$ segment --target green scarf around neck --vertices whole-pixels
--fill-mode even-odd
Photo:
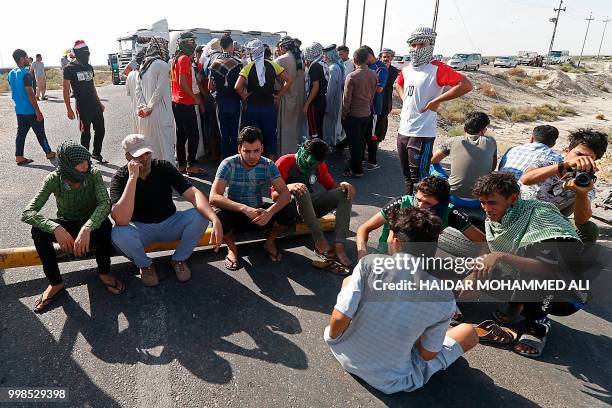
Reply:
[[[302,173],[307,174],[315,170],[316,168],[321,162],[316,160],[312,157],[311,153],[306,150],[303,146],[300,146],[296,154],[296,162],[299,168]]]

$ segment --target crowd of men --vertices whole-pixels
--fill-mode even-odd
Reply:
[[[357,266],[344,281],[324,337],[341,366],[383,392],[411,391],[422,387],[436,371],[443,370],[482,340],[509,346],[517,353],[532,358],[541,356],[551,327],[547,314],[572,314],[584,306],[588,297],[583,292],[561,297],[554,292],[530,302],[511,296],[507,309],[494,312],[496,321],[486,321],[475,327],[462,323],[453,292],[441,290],[378,293],[372,286],[375,279],[394,286],[404,282],[439,281],[436,270],[412,269],[393,260],[401,257],[435,256],[439,234],[448,226],[457,229],[472,241],[482,243],[481,264],[460,278],[485,280],[500,276],[516,279],[547,279],[565,273],[578,275],[584,268],[577,260],[588,257],[599,232],[590,220],[597,162],[607,150],[607,134],[590,129],[574,130],[561,154],[553,150],[559,131],[551,125],[536,126],[530,141],[507,151],[498,163],[496,139],[486,135],[489,118],[483,111],[466,115],[464,136],[454,138],[434,151],[439,104],[464,95],[473,88],[469,80],[440,61],[432,60],[436,32],[420,27],[408,37],[411,61],[401,72],[390,65],[394,52],[384,48],[377,59],[371,48],[362,45],[349,57],[348,47],[313,43],[301,51],[299,41],[285,35],[276,45],[277,58],[272,61],[272,51],[255,38],[240,47],[228,34],[199,48],[192,33],[182,33],[171,57],[166,39],[154,36],[130,65],[126,86],[130,101],[133,132],[121,141],[127,163],[113,175],[108,194],[100,172],[92,164],[92,158],[103,163],[104,109],[95,89],[87,45],[78,40],[73,48],[74,59],[64,67],[64,98],[68,119],[76,118],[69,96],[72,89],[81,131],[81,142],[64,141],[57,150],[58,165],[23,213],[22,220],[32,226],[32,237],[50,284],[35,303],[34,310],[40,314],[65,291],[52,242],[79,257],[95,246],[99,277],[113,295],[123,293],[126,285],[109,273],[112,248],[135,263],[145,287],[160,284],[154,262],[144,248],[157,241],[180,241],[170,261],[179,281],[188,281],[192,275],[187,261],[210,224],[210,245],[227,244],[226,268],[233,272],[241,267],[236,235],[249,230],[268,230],[263,247],[272,263],[283,261],[275,239],[290,226],[303,221],[311,230],[315,253],[340,273],[354,265],[346,250],[352,201],[357,193],[351,183],[334,181],[325,162],[328,154],[350,148],[343,177],[353,179],[378,168],[377,145],[385,138],[394,89],[403,102],[396,146],[406,189],[357,230]],[[48,158],[52,153],[44,133],[44,122],[26,65],[27,53],[18,49],[13,54],[17,67],[8,75],[18,120],[16,164],[27,164],[23,152],[24,137],[32,126]],[[208,198],[184,176],[203,173],[197,162],[200,126],[205,130],[205,144],[211,159],[221,158]],[[337,218],[332,242],[322,233],[318,219],[334,210]],[[40,211],[53,193],[57,204],[57,219],[48,219]],[[479,226],[463,212],[480,206],[486,215],[484,226]],[[368,255],[368,235],[382,227],[377,253]],[[173,189],[194,206],[178,212],[172,199]],[[450,175],[438,164],[447,156],[451,161]],[[92,154],[89,150],[92,124],[95,131]],[[396,265],[380,271],[379,265]],[[270,192],[271,202],[263,202]]]

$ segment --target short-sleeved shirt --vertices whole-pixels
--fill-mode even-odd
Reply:
[[[377,77],[377,87],[383,88],[383,92],[375,94],[372,110],[374,114],[381,114],[382,112],[384,96],[384,89],[387,83],[388,78],[389,74],[386,66],[381,60],[376,60],[376,62],[367,66],[374,71]]]
[[[136,186],[134,210],[131,222],[150,223],[156,224],[165,220],[176,212],[176,208],[172,198],[172,189],[176,190],[180,195],[193,185],[178,171],[174,165],[164,160],[152,159],[151,164],[151,171],[145,179],[138,178]],[[116,172],[111,181],[110,190],[111,204],[116,204],[122,196],[129,177],[127,164]]]
[[[193,86],[194,71],[192,65],[190,57],[186,55],[181,55],[171,63],[171,83],[172,101],[175,103],[185,105],[195,105],[196,101],[193,97],[185,92],[179,85],[179,75],[186,75],[188,88],[189,86],[190,90]]]
[[[41,61],[33,61],[31,65],[31,68],[36,78],[41,78],[45,77],[45,70],[44,63]]]
[[[434,281],[439,285],[440,281],[418,268],[404,267],[411,264],[412,255],[401,253],[392,257],[387,255],[368,255],[358,263],[347,286],[343,287],[338,295],[334,309],[351,319],[350,325],[339,337],[332,339],[329,335],[329,326],[325,329],[324,338],[336,358],[345,370],[360,377],[373,387],[385,393],[393,393],[401,391],[412,391],[419,388],[427,381],[426,368],[415,344],[420,337],[422,347],[431,352],[442,352],[448,326],[457,306],[451,291],[433,289]],[[413,283],[417,287],[413,290],[376,290],[384,284],[399,284]],[[398,264],[391,268],[381,268],[386,260]]]
[[[394,83],[401,72],[395,67],[391,65],[387,68],[388,70],[388,77],[384,88],[383,97],[383,101],[381,114],[385,115],[390,113],[393,107],[392,99],[393,101]]]
[[[563,160],[563,156],[545,144],[537,142],[533,142],[517,146],[511,147],[503,156],[500,160],[498,168],[500,172],[505,172],[512,173],[518,181],[521,177],[527,168],[534,167],[534,163],[547,162],[552,164],[557,163]]]
[[[14,103],[16,114],[21,115],[30,115],[35,114],[35,110],[29,99],[26,89],[26,87],[32,87],[32,76],[26,68],[21,68],[17,67],[10,71],[8,75],[8,80],[11,91],[11,95]]]
[[[431,61],[433,62],[416,67],[409,65],[403,68],[397,80],[398,85],[402,86],[404,90],[404,97],[400,121],[399,134],[403,136],[422,137],[436,137],[437,113],[432,111],[421,112],[429,102],[443,93],[445,86],[457,86],[465,77],[440,61]]]
[[[414,206],[414,201],[413,196],[407,195],[394,198],[390,201],[381,209],[380,213],[386,221],[383,227],[379,241],[378,251],[382,253],[386,253],[388,236],[390,228],[388,222],[388,217],[392,210]],[[453,204],[449,203],[447,207],[440,216],[443,228],[451,227],[463,232],[469,228],[472,225],[467,216],[455,208]]]
[[[93,69],[90,65],[86,67],[76,62],[71,62],[63,69],[63,78],[70,81],[76,103],[77,109],[82,112],[93,112],[102,110],[95,88],[94,79],[95,74]]]
[[[472,192],[472,188],[477,178],[481,176],[489,174],[493,169],[497,153],[497,144],[494,138],[487,136],[480,136],[466,135],[451,138],[441,146],[441,150],[446,156],[450,156],[451,164],[451,173],[449,179],[452,194],[461,198],[473,199]]]
[[[247,205],[253,208],[261,207],[263,203],[263,194],[264,190],[270,187],[273,180],[281,177],[280,173],[274,162],[267,158],[261,157],[257,165],[250,169],[245,168],[242,163],[240,155],[238,154],[224,159],[219,166],[216,173],[215,178],[226,182],[227,186],[227,197],[231,200],[235,202]]]
[[[265,74],[266,83],[262,86],[260,85],[257,74],[257,69],[254,61],[244,66],[239,75],[246,78],[247,82],[247,92],[251,93],[247,100],[248,104],[255,105],[274,105],[274,87],[277,76],[281,74],[285,69],[273,61],[264,60]]]
[[[317,94],[315,98],[312,102],[312,106],[317,109],[321,110],[325,109],[326,105],[326,94],[327,90],[328,82],[325,76],[324,68],[321,64],[317,62],[310,65],[308,69],[309,85],[309,95],[312,90],[313,85],[314,81],[319,81],[319,88]]]
[[[305,184],[310,192],[313,192],[313,187],[318,181],[327,191],[332,189],[337,185],[328,170],[327,164],[325,162],[321,163],[311,172],[307,174],[301,172],[297,163],[295,154],[288,154],[280,157],[276,162],[278,168],[282,177],[286,184],[301,183]]]

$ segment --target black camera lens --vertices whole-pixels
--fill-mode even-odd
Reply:
[[[582,172],[578,172],[575,177],[575,184],[580,187],[587,187],[590,183],[592,179],[592,177],[590,173]]]

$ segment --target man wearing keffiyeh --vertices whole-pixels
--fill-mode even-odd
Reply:
[[[323,48],[320,43],[314,42],[304,50],[304,56],[305,62],[308,69],[307,81],[308,95],[303,107],[303,112],[307,119],[310,138],[316,137],[323,138],[323,122],[326,106],[326,96],[328,81],[328,74],[326,69],[326,65],[323,61]]]
[[[345,72],[345,67],[336,49],[336,44],[330,44],[323,49],[324,53],[324,60],[327,64],[329,68],[329,76],[328,85],[326,93],[326,106],[323,124],[323,132],[325,141],[331,146],[335,146],[340,138],[342,131],[342,127],[340,123],[342,104],[342,99],[344,84]]]

